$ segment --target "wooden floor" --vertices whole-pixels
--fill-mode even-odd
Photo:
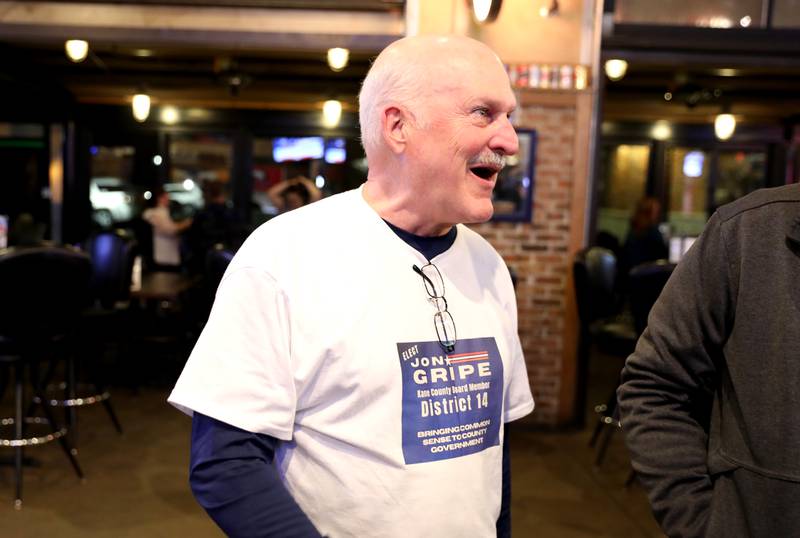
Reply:
[[[13,468],[0,465],[0,538],[57,536],[62,537],[167,537],[184,536],[196,538],[223,536],[195,503],[187,486],[189,419],[165,403],[168,387],[148,387],[135,394],[129,389],[116,389],[112,396],[126,433],[117,435],[102,408],[94,406],[80,410],[79,457],[87,477],[84,483],[79,482],[56,443],[31,449],[27,452],[39,465],[26,468],[23,510],[13,510]],[[661,537],[639,486],[623,487],[629,468],[621,436],[615,436],[602,468],[593,467],[593,453],[587,446],[590,428],[571,431],[544,431],[521,424],[512,426],[510,437],[512,457],[512,516],[514,537],[563,538],[604,537]],[[590,401],[607,392],[607,380],[593,383]],[[10,399],[7,393],[0,408],[4,415],[9,412]],[[0,457],[11,455],[11,450],[0,448]]]

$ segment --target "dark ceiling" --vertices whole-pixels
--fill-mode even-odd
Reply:
[[[65,56],[63,42],[28,44],[0,44],[0,54],[8,60],[2,70],[9,79],[7,83],[64,88],[79,102],[113,104],[125,102],[141,87],[153,95],[154,101],[180,106],[196,106],[226,108],[256,108],[303,109],[315,107],[320,100],[336,98],[353,107],[360,83],[374,54],[352,51],[348,66],[340,72],[333,72],[327,65],[325,51],[260,51],[207,49],[194,47],[150,46],[135,43],[93,44],[88,58],[77,65]]]
[[[91,33],[89,55],[82,63],[72,63],[64,53],[64,39],[69,34],[81,35],[58,21],[20,24],[0,23],[0,54],[4,60],[0,68],[0,93],[18,96],[45,95],[66,102],[105,104],[127,104],[139,89],[144,88],[151,96],[155,106],[166,104],[185,107],[285,110],[317,110],[326,99],[341,99],[345,111],[355,111],[359,86],[374,56],[397,35],[368,31],[355,36],[342,33],[342,28],[319,28],[320,13],[364,15],[371,21],[402,21],[405,0],[232,0],[166,0],[134,3],[141,5],[169,4],[184,10],[186,5],[230,7],[247,18],[248,7],[267,8],[298,13],[302,10],[316,10],[316,26],[307,33],[275,30],[263,32],[215,27],[214,31],[170,29],[168,20],[159,27],[124,28],[85,26]],[[351,48],[349,66],[335,73],[327,66],[326,49],[335,41]],[[186,9],[187,18],[198,12]]]
[[[613,34],[603,37],[603,59],[624,58],[630,65],[624,78],[614,82],[604,79],[604,116],[608,119],[638,119],[646,121],[665,119],[687,123],[706,122],[724,109],[738,115],[740,120],[753,123],[784,123],[796,120],[800,112],[800,32],[771,30],[725,30],[627,25],[618,25]]]
[[[741,116],[747,121],[754,123],[778,123],[796,117],[800,112],[800,68],[754,67],[730,67],[711,65],[670,66],[636,63],[631,63],[624,78],[615,82],[605,80],[604,116],[610,119],[630,119],[634,117],[643,120],[669,119],[688,123],[697,122],[706,122],[708,118],[725,110]]]

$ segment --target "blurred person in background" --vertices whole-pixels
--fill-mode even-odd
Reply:
[[[280,182],[270,188],[267,193],[270,200],[280,213],[293,210],[318,200],[322,197],[322,193],[310,179],[303,176],[298,176],[293,178]]]
[[[153,250],[153,259],[158,269],[165,270],[179,270],[181,266],[181,234],[191,226],[192,222],[191,218],[175,221],[172,217],[170,211],[170,198],[168,192],[160,191],[155,194],[155,206],[147,209],[142,213],[142,218],[152,226]]]
[[[226,248],[235,250],[240,244],[238,220],[232,208],[228,206],[224,183],[218,180],[211,180],[203,184],[204,207],[194,214],[191,225],[185,235],[187,250],[187,266],[191,272],[203,272],[206,256],[210,249],[216,245],[221,245]]]
[[[269,537],[489,537],[510,535],[509,459],[504,424],[530,413],[534,406],[517,329],[516,301],[508,267],[486,240],[461,223],[485,222],[493,215],[492,191],[506,156],[518,152],[518,139],[509,118],[517,103],[503,64],[486,45],[466,37],[418,36],[398,40],[379,54],[364,82],[359,99],[362,138],[370,169],[365,185],[275,217],[255,231],[236,254],[220,284],[212,313],[168,401],[193,416],[190,481],[194,496],[227,535]]]
[[[645,197],[638,202],[630,221],[630,227],[623,246],[624,265],[629,270],[640,264],[666,258],[668,257],[668,247],[659,228],[661,220],[661,204],[655,197]]]

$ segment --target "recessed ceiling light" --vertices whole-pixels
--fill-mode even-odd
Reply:
[[[169,125],[175,125],[179,120],[179,113],[177,109],[173,106],[164,106],[161,111],[160,117],[163,122]]]
[[[148,94],[142,92],[134,95],[132,102],[132,110],[134,118],[139,122],[144,122],[148,118],[151,104],[151,100]]]
[[[341,48],[337,47],[328,49],[327,54],[327,59],[329,66],[332,70],[337,72],[343,70],[347,66],[349,58],[349,50],[345,48]]]
[[[736,119],[731,113],[723,113],[715,116],[714,126],[715,134],[719,140],[727,140],[732,136],[736,128]]]
[[[87,57],[89,48],[88,42],[84,40],[78,40],[74,39],[65,41],[65,50],[67,55],[70,60],[76,63],[81,62]]]
[[[609,79],[613,81],[617,81],[623,78],[627,72],[628,64],[625,60],[619,59],[610,59],[605,62],[604,67],[605,72]]]

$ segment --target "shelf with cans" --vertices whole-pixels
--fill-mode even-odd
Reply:
[[[531,63],[532,64],[506,64],[506,69],[513,87],[521,89],[548,90],[587,90],[590,84],[588,67],[583,65],[564,64],[560,65]]]

